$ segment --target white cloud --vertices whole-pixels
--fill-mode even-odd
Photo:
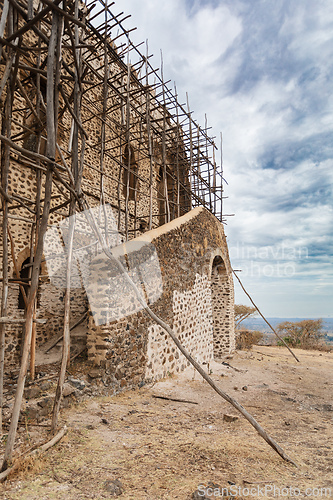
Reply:
[[[259,248],[288,246],[309,248],[309,259],[297,263],[297,274],[292,277],[275,280],[265,276],[244,278],[248,287],[269,315],[286,316],[327,315],[331,313],[329,292],[331,271],[329,262],[332,244],[332,202],[329,192],[332,188],[333,156],[331,137],[333,125],[333,96],[332,92],[333,66],[333,3],[329,0],[302,0],[274,2],[259,1],[251,2],[222,0],[209,3],[195,0],[188,11],[186,0],[123,0],[115,5],[133,16],[127,23],[128,28],[139,27],[131,36],[137,43],[149,37],[150,53],[154,52],[153,66],[160,66],[159,49],[163,49],[165,80],[176,81],[181,103],[185,101],[185,92],[189,91],[189,100],[196,119],[203,125],[205,112],[208,117],[208,124],[213,126],[212,134],[217,136],[223,130],[223,145],[224,171],[229,184],[224,191],[228,198],[224,205],[227,213],[235,213],[236,217],[230,218],[226,230],[231,245],[242,244]]]

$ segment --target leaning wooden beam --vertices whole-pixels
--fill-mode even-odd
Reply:
[[[74,195],[72,192],[69,213],[69,228],[67,254],[66,279],[66,287],[64,301],[63,343],[61,364],[55,398],[54,400],[52,422],[51,427],[54,432],[57,428],[59,412],[61,403],[67,366],[69,361],[70,347],[70,325],[69,327],[70,313],[71,269],[72,268],[73,246],[75,226],[75,209],[76,199],[80,196],[83,168],[83,159],[85,143],[83,131],[78,125],[81,120],[80,116],[82,87],[79,85],[81,68],[81,64],[80,49],[77,55],[78,63],[76,67],[77,72],[75,76],[74,99],[74,112],[78,120],[74,125],[73,138],[72,165],[72,176],[74,184]],[[76,24],[74,41],[76,46],[79,44],[79,36],[78,27]],[[78,18],[79,14],[79,0],[75,0],[75,17]],[[79,129],[81,133],[81,159],[79,159]]]
[[[65,169],[63,166],[55,162],[50,158],[41,154],[34,152],[19,146],[14,142],[12,140],[1,134],[0,135],[0,141],[1,141],[7,144],[13,149],[28,157],[42,161],[48,163],[48,164],[56,167],[60,169],[58,170],[64,171]],[[38,164],[37,166],[36,164],[35,168],[39,168]],[[46,169],[41,167],[39,167],[44,170]]]
[[[26,458],[40,454],[45,452],[59,442],[66,433],[67,432],[67,428],[65,425],[64,428],[59,431],[51,440],[45,443],[39,447],[31,451],[27,454],[25,454],[19,457],[12,467],[9,468],[0,474],[0,482],[4,481],[8,477],[10,473],[14,472],[16,469],[22,465],[22,458]]]
[[[63,333],[60,333],[54,337],[52,342],[48,345],[48,347],[45,352],[46,353],[50,351],[54,346],[58,344],[58,343],[63,337]],[[71,331],[83,322],[87,316],[88,312],[87,310],[82,317],[78,320],[70,327],[70,331]]]
[[[28,297],[28,303],[27,307],[25,336],[21,366],[17,383],[17,387],[10,427],[7,439],[2,470],[6,470],[10,463],[12,456],[17,428],[23,394],[28,363],[33,323],[33,318],[34,304],[38,286],[39,274],[39,270],[43,253],[43,240],[47,227],[52,187],[52,171],[49,166],[46,176],[45,187],[45,196],[44,207],[37,247],[31,280],[31,285]]]
[[[15,51],[15,50],[12,49],[9,57],[7,57],[7,61],[6,65],[1,82],[0,83],[0,98],[8,80],[10,76],[15,59],[18,55]],[[15,40],[16,44],[18,40]]]
[[[54,401],[52,421],[51,427],[52,431],[56,430],[58,422],[58,418],[62,397],[63,389],[70,347],[70,331],[69,327],[70,311],[70,300],[71,278],[71,272],[73,252],[73,245],[75,225],[74,213],[75,207],[75,200],[72,200],[70,209],[68,242],[67,251],[66,282],[66,286],[64,300],[64,312],[63,335],[62,359],[59,377]]]
[[[219,388],[211,378],[187,351],[181,343],[171,327],[158,316],[152,310],[143,300],[142,295],[122,264],[119,260],[115,258],[108,248],[90,210],[86,210],[87,219],[100,243],[104,253],[117,267],[129,285],[134,291],[138,300],[149,317],[151,318],[167,332],[180,351],[185,357],[215,391],[224,399],[228,402],[244,416],[257,431],[264,440],[286,461],[296,465],[286,454],[282,448],[274,441],[246,409],[230,396]],[[86,208],[89,207],[86,203]]]
[[[31,236],[31,262],[33,262],[35,258],[35,254],[38,240],[38,236],[40,225],[41,201],[41,173],[38,169],[36,172],[36,178],[37,190],[35,204],[35,223],[32,227]],[[35,379],[35,367],[36,345],[36,331],[37,327],[36,320],[37,300],[35,297],[35,301],[33,317],[34,321],[32,327],[31,349],[30,360],[30,379],[33,380]],[[39,132],[38,137],[37,146],[37,150],[39,150],[41,138],[41,134]],[[37,107],[38,113],[40,110],[39,93],[37,96]],[[38,88],[39,86],[39,78],[37,77]]]

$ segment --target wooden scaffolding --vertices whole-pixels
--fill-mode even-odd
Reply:
[[[34,351],[36,332],[37,291],[39,287],[45,234],[50,224],[96,205],[110,204],[117,215],[117,230],[125,241],[178,217],[197,206],[205,206],[223,223],[222,204],[223,193],[222,162],[217,163],[217,148],[206,122],[203,128],[194,120],[188,103],[179,103],[176,87],[172,90],[164,79],[162,55],[160,71],[152,66],[147,43],[136,45],[130,39],[131,29],[125,29],[124,22],[129,16],[114,13],[114,2],[95,0],[84,3],[78,0],[0,0],[0,47],[1,163],[2,285],[0,327],[0,407],[3,401],[4,351],[6,329],[11,322],[22,321],[24,328],[20,374],[3,468],[11,459],[27,368],[30,360],[30,377],[34,378]],[[70,282],[71,250],[69,250],[64,322],[64,351],[52,425],[56,425],[69,347]],[[27,277],[20,276],[17,258],[18,242],[12,234],[12,224],[23,224],[30,234]],[[24,321],[8,317],[8,288],[14,285],[19,287],[26,311]],[[32,186],[27,192],[17,187],[17,179],[24,171],[29,173],[23,182]],[[10,278],[8,269],[11,261],[16,277]],[[71,248],[71,226],[68,239]]]

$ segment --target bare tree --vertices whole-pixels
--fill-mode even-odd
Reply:
[[[247,318],[257,313],[257,311],[255,307],[248,306],[235,304],[234,308],[235,318],[235,329],[238,329],[241,322],[245,320]]]

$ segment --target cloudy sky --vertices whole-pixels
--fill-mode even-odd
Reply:
[[[149,40],[150,53],[154,53],[153,64],[160,67],[160,49],[163,50],[165,79],[176,82],[181,102],[185,102],[185,92],[188,92],[195,119],[203,126],[205,112],[214,136],[223,132],[224,175],[228,182],[225,188],[225,212],[236,216],[229,217],[226,229],[233,268],[243,270],[239,274],[245,286],[263,313],[269,317],[331,317],[333,312],[332,248],[333,114],[333,0],[117,0],[114,11],[132,15],[125,26],[139,28],[130,35],[134,42]],[[248,303],[246,298],[236,285],[236,303]]]

